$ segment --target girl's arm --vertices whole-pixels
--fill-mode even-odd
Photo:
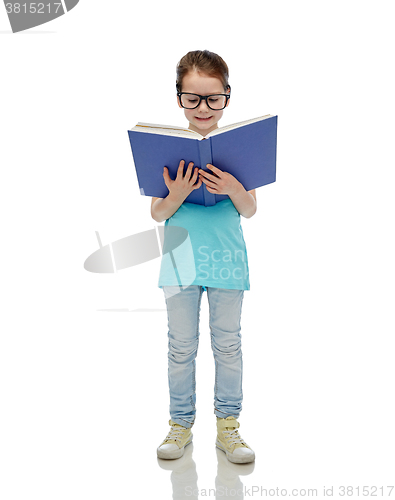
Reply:
[[[184,177],[183,173],[185,161],[181,159],[178,169],[176,178],[174,181],[170,178],[167,167],[164,167],[163,175],[165,183],[169,190],[169,193],[166,198],[159,198],[153,197],[151,205],[151,215],[155,221],[162,222],[172,216],[178,209],[187,197],[194,189],[198,189],[201,185],[203,181],[199,180],[196,184],[198,177],[198,170],[197,166],[192,174],[192,162],[189,163]]]
[[[246,191],[242,185],[241,186],[240,190],[233,194],[229,195],[235,207],[240,214],[247,218],[252,217],[256,213],[257,207],[256,194],[255,189],[250,191]]]
[[[185,199],[172,197],[170,192],[166,198],[153,197],[151,204],[151,215],[154,220],[159,223],[169,218],[176,212]]]

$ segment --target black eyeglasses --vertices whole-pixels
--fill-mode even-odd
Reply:
[[[225,108],[230,97],[230,94],[215,94],[203,96],[197,94],[182,92],[178,92],[177,95],[181,106],[186,109],[194,109],[198,108],[202,100],[205,100],[208,107],[212,110],[221,110]]]

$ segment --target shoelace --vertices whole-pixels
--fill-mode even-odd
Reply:
[[[172,426],[164,442],[166,442],[170,440],[173,440],[181,442],[181,438],[183,434],[186,429],[179,427]]]
[[[223,430],[223,434],[225,438],[228,442],[229,446],[240,443],[244,446],[248,447],[248,446],[238,433],[238,429],[237,428],[230,431],[228,430],[229,431]]]

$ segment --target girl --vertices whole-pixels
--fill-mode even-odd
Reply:
[[[163,288],[167,307],[169,332],[168,373],[170,400],[170,432],[157,450],[158,457],[165,459],[179,458],[183,455],[185,446],[192,441],[191,429],[195,420],[195,361],[198,346],[200,305],[203,291],[207,291],[209,305],[211,340],[215,364],[214,412],[217,418],[217,435],[216,446],[223,451],[231,462],[244,463],[255,461],[255,454],[238,433],[238,419],[242,406],[242,362],[240,320],[244,290],[249,290],[249,275],[246,249],[240,222],[240,214],[248,218],[256,213],[256,197],[255,190],[247,192],[234,176],[208,164],[209,173],[189,163],[184,174],[185,161],[181,159],[175,180],[171,180],[166,166],[162,175],[170,194],[165,198],[152,198],[151,215],[155,221],[187,229],[193,251],[193,264],[197,273],[193,283],[181,283],[181,287],[167,261],[162,259],[159,286]],[[185,55],[177,65],[177,105],[183,109],[191,129],[204,136],[218,127],[218,123],[230,101],[230,86],[228,82],[228,67],[221,57],[208,51],[193,51]],[[210,193],[229,195],[229,198],[208,207],[183,201],[194,190],[200,187],[203,182]],[[191,266],[182,257],[176,264],[177,268]]]

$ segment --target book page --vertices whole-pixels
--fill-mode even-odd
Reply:
[[[180,136],[188,138],[196,139],[200,139],[202,136],[196,132],[182,127],[164,125],[143,123],[144,122],[140,122],[130,130],[134,131],[159,134],[163,135]]]
[[[151,124],[140,122],[130,130],[134,131],[158,134],[172,136],[176,136],[200,140],[207,139],[210,137],[244,126],[272,117],[273,115],[268,114],[261,117],[256,118],[240,122],[219,128],[215,129],[204,137],[200,134],[192,130],[181,127],[155,124]]]
[[[256,118],[240,122],[226,126],[219,128],[214,130],[208,134],[207,134],[206,138],[208,138],[222,133],[231,130],[244,126],[263,120],[271,117],[273,116],[269,114],[261,117]]]

